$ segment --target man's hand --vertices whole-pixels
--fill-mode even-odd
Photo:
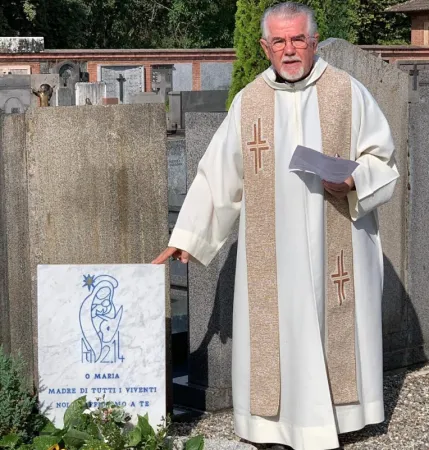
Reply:
[[[353,177],[349,176],[343,183],[334,183],[323,180],[322,182],[325,190],[335,197],[339,199],[345,198],[347,195],[355,186]]]
[[[188,252],[178,249],[174,247],[167,247],[156,259],[152,261],[152,264],[164,264],[171,256],[174,259],[180,260],[181,262],[185,264],[189,262],[189,258],[190,256]]]

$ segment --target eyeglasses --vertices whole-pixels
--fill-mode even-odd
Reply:
[[[314,36],[296,36],[298,37],[293,37],[289,39],[284,39],[278,38],[274,39],[271,43],[267,42],[269,46],[271,46],[272,50],[275,52],[283,50],[286,46],[288,41],[290,40],[292,45],[295,49],[305,49],[309,46],[308,40],[314,38]]]

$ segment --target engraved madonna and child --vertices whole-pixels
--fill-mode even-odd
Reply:
[[[81,346],[81,360],[85,363],[115,363],[124,359],[120,350],[120,334],[119,329],[123,312],[122,306],[118,309],[114,302],[115,289],[118,287],[119,283],[114,277],[108,275],[90,276],[92,275],[84,276],[84,283],[83,287],[87,287],[90,293],[83,301],[80,308],[79,319],[82,333]]]

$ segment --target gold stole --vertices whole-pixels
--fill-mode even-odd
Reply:
[[[275,166],[274,129],[275,91],[260,77],[245,88],[243,93],[241,119],[244,172],[244,186],[246,206],[246,250],[247,264],[251,355],[250,396],[251,414],[266,417],[278,416],[280,404],[280,362],[276,243],[275,234]],[[326,263],[325,300],[326,322],[325,350],[327,370],[333,404],[340,405],[358,402],[355,354],[355,303],[353,269],[352,231],[347,199],[339,200],[325,192],[325,208],[326,232],[325,255]],[[344,72],[329,66],[316,84],[318,99],[323,151],[332,156],[337,154],[344,158],[350,158],[352,108],[350,76]],[[293,366],[293,360],[287,363]]]

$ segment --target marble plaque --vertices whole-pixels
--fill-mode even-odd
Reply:
[[[84,395],[91,402],[116,401],[133,415],[133,423],[137,418],[137,414],[143,415],[148,412],[152,426],[157,426],[165,415],[165,279],[164,266],[147,265],[38,265],[38,354],[40,393],[39,398],[50,419],[58,426],[62,426],[64,412],[72,401]]]

